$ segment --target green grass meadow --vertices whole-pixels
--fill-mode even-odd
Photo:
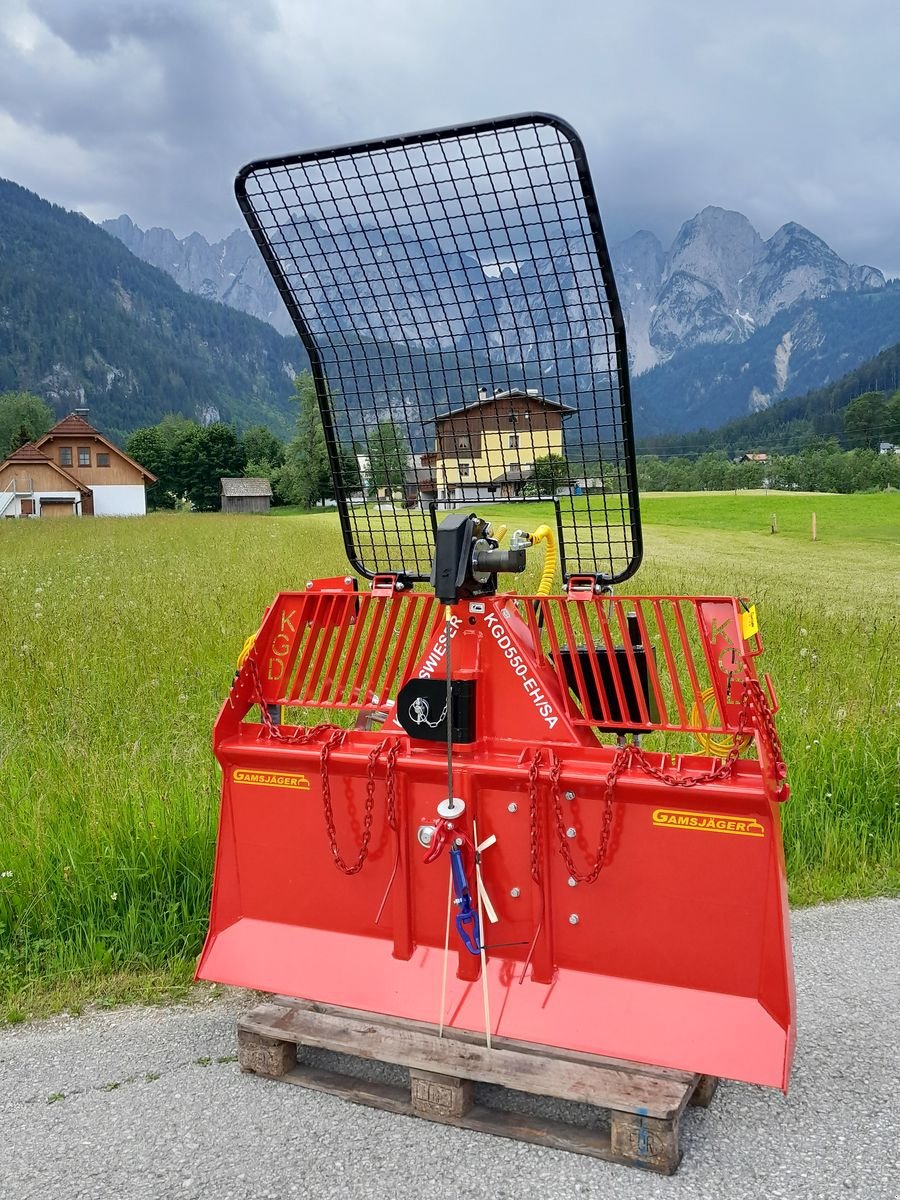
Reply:
[[[187,985],[206,928],[217,812],[218,777],[210,746],[212,721],[228,689],[238,651],[275,592],[346,570],[335,515],[234,517],[164,514],[133,520],[3,521],[0,528],[0,1021],[86,1002],[167,997]],[[643,500],[645,563],[628,589],[635,593],[740,594],[756,602],[765,643],[764,669],[771,672],[782,704],[779,720],[793,794],[783,813],[791,897],[796,904],[900,890],[900,618],[900,495],[743,494],[649,496]],[[514,521],[527,526],[542,514],[518,511]],[[818,540],[810,541],[811,512],[818,514]],[[774,511],[780,532],[769,532]]]

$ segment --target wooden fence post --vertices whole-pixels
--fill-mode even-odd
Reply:
[[[817,541],[817,527],[816,514],[814,511],[812,514],[811,529],[811,537],[812,541]]]

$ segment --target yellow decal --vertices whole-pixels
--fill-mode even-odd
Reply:
[[[741,626],[741,631],[744,639],[748,640],[757,633],[759,629],[757,615],[755,605],[751,605],[746,611],[741,612],[740,616]]]
[[[756,818],[671,809],[655,809],[652,814],[652,821],[655,826],[732,834],[761,838],[765,836],[765,828]]]
[[[302,774],[266,771],[258,771],[243,769],[236,769],[233,778],[234,782],[248,785],[297,789],[306,791],[311,787],[308,778]]]

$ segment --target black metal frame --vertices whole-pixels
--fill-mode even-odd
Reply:
[[[625,562],[618,568],[612,563],[613,551],[607,512],[607,542],[610,552],[610,564],[593,561],[594,575],[605,583],[618,583],[632,576],[640,565],[643,549],[637,490],[635,453],[624,322],[584,146],[573,127],[558,117],[542,113],[524,113],[485,121],[475,122],[254,161],[240,169],[234,185],[238,203],[308,354],[319,406],[332,475],[336,483],[336,499],[346,554],[353,568],[368,579],[392,570],[422,582],[428,579],[427,571],[410,571],[402,562],[365,562],[357,546],[347,492],[342,483],[340,445],[322,352],[323,347],[310,329],[311,311],[304,314],[248,192],[248,181],[258,175],[292,167],[339,161],[355,155],[373,155],[398,148],[424,146],[441,140],[486,135],[528,127],[549,127],[557,131],[570,149],[584,207],[602,279],[606,309],[603,320],[611,322],[618,402],[613,414],[622,434],[616,445],[616,463],[625,473],[625,487],[618,492],[628,504],[627,531],[623,520]],[[558,498],[554,497],[564,577],[568,577],[565,539]],[[591,573],[582,552],[571,555],[578,564],[571,574]],[[572,529],[578,529],[573,507]]]

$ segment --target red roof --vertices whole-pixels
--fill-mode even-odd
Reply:
[[[45,434],[44,438],[54,435],[66,435],[77,436],[83,434],[95,435],[99,432],[79,415],[75,413],[71,413],[56,424]]]
[[[88,494],[92,491],[84,482],[78,479],[56,463],[39,449],[34,443],[27,443],[11,453],[0,465],[0,470],[8,464],[27,464],[48,466],[83,494]]]
[[[33,443],[26,443],[8,455],[6,462],[27,462],[31,463],[50,462],[53,461],[45,454]]]
[[[157,477],[107,439],[79,415],[75,413],[71,413],[60,421],[38,440],[37,446],[41,446],[54,437],[90,437],[101,443],[141,472],[147,482],[151,484],[157,482]]]

